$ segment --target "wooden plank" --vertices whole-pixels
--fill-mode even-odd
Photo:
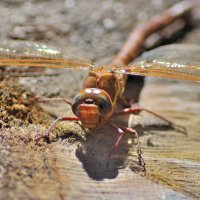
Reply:
[[[25,114],[24,109],[27,101],[30,97],[25,89],[21,91],[16,89],[17,82],[8,83],[8,90],[1,93],[0,115],[6,117],[1,119],[0,124],[8,125],[13,128],[0,130],[0,199],[72,199],[76,198],[85,199],[134,199],[185,199],[200,198],[199,189],[199,136],[199,85],[187,82],[165,81],[159,80],[155,82],[147,82],[142,95],[141,104],[146,107],[187,128],[188,134],[184,135],[168,127],[153,117],[142,113],[138,116],[131,119],[140,136],[147,167],[147,176],[141,176],[137,163],[136,150],[131,136],[126,135],[119,149],[112,157],[109,167],[106,167],[107,153],[115,142],[117,136],[115,131],[105,127],[87,134],[86,135],[76,123],[61,123],[52,135],[52,139],[56,132],[63,138],[50,144],[42,143],[38,146],[32,141],[36,135],[44,133],[49,122],[40,122],[50,117],[44,112],[38,110],[37,103],[32,106],[38,117],[32,117],[35,113],[30,113],[33,124],[26,124],[25,120],[17,119],[11,115],[5,116],[5,108],[9,109],[8,105],[9,101],[5,102],[2,97],[15,98],[14,108]],[[132,28],[133,21],[143,21],[168,5],[160,3],[156,8],[154,3],[149,4],[149,1],[136,2],[128,1],[124,4],[120,2],[113,7],[108,1],[103,2],[110,8],[100,10],[96,2],[92,3],[81,2],[73,12],[77,14],[82,8],[84,15],[73,15],[72,11],[68,11],[69,15],[62,14],[63,2],[52,2],[48,5],[44,2],[40,4],[30,4],[34,7],[32,15],[39,16],[42,7],[41,18],[31,26],[32,34],[26,33],[26,27],[12,31],[17,25],[12,21],[3,22],[11,26],[4,26],[3,33],[13,38],[48,40],[49,34],[55,36],[49,43],[55,43],[66,48],[77,55],[86,55],[104,62],[109,60],[118,49]],[[20,79],[20,83],[33,90],[38,95],[56,96],[54,95],[72,97],[80,87],[84,74],[78,71],[73,72],[65,72],[57,78],[51,77],[25,79]],[[118,20],[119,26],[114,32],[106,26],[98,32],[99,28],[96,21],[87,21],[94,10],[98,11],[95,20],[99,21],[98,14],[104,25],[104,20],[108,13],[113,13],[114,19]],[[72,114],[69,107],[64,104],[42,105],[46,112],[59,116]],[[66,17],[82,27],[79,31],[71,30],[66,33],[61,27],[66,27],[65,20],[58,22],[61,16]],[[197,29],[186,37],[186,42],[198,43],[199,30]],[[85,35],[85,28],[89,24],[97,28],[94,32]],[[30,5],[22,3],[21,7],[24,12],[25,19],[29,19],[26,8]],[[14,4],[10,12],[17,16],[22,13],[21,9],[16,10]],[[54,16],[58,23],[49,22],[46,12]],[[38,27],[46,27],[44,32],[37,33]],[[81,41],[79,49],[73,46],[77,41]],[[7,9],[5,5],[2,9],[1,15],[5,13]],[[88,38],[93,42],[89,45]],[[128,123],[125,117],[123,123]],[[59,23],[59,27],[53,26]],[[0,87],[0,93],[4,87]],[[135,12],[129,9],[134,8]],[[4,15],[3,20],[8,15]],[[45,22],[41,19],[45,18]]]

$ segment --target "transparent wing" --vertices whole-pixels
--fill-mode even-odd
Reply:
[[[114,66],[96,67],[90,62],[83,60],[71,58],[67,56],[56,48],[43,44],[34,42],[20,41],[0,41],[0,67],[5,66],[24,66],[52,68],[89,68],[102,73],[108,70],[111,70],[119,73],[140,75],[147,76],[155,76],[178,79],[189,80],[200,82],[200,46],[196,45],[186,45],[180,44],[163,46],[150,51],[145,53],[134,61],[133,65],[120,67],[121,66]]]
[[[32,42],[28,41],[20,41],[16,40],[18,41],[0,41],[0,67],[5,66],[28,66],[35,67],[56,68],[89,68],[94,65],[92,63],[85,60],[82,60],[68,57],[63,53],[57,49],[53,47],[40,43]]]
[[[138,57],[132,65],[126,66],[122,69],[117,67],[110,67],[110,71],[111,70],[121,73],[128,74],[133,74],[145,76],[156,76],[161,77],[178,79],[189,80],[195,81],[200,83],[200,45],[177,44],[175,45],[169,45],[163,46],[147,52]]]

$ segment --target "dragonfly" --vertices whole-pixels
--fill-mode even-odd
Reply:
[[[174,16],[174,7],[164,14],[165,18],[153,19],[149,23],[144,26],[137,28],[130,37],[122,50],[112,64],[108,65],[96,65],[89,61],[78,59],[68,57],[65,53],[54,47],[41,43],[26,41],[0,41],[0,67],[11,66],[25,67],[25,66],[41,68],[60,68],[85,69],[89,70],[88,76],[84,82],[82,88],[72,101],[58,97],[58,100],[64,101],[70,105],[75,116],[71,117],[59,117],[50,125],[43,137],[48,140],[52,129],[59,121],[80,121],[83,128],[93,129],[97,128],[103,124],[107,125],[113,128],[119,133],[115,144],[109,153],[108,162],[113,152],[118,146],[123,136],[126,132],[132,134],[136,140],[139,164],[145,168],[145,162],[142,156],[142,152],[140,143],[137,132],[133,128],[119,126],[110,121],[112,119],[118,116],[138,113],[142,111],[145,111],[163,120],[170,125],[174,124],[158,114],[151,111],[138,105],[127,108],[120,111],[115,111],[115,107],[118,100],[124,100],[123,93],[125,85],[125,81],[122,75],[130,75],[151,76],[184,80],[192,81],[200,83],[200,45],[175,44],[159,47],[149,51],[145,52],[128,65],[138,54],[137,48],[141,46],[146,37],[156,30],[161,26],[166,25],[170,21],[165,19],[166,17],[171,17],[175,18],[180,17],[180,11]],[[186,5],[182,11],[182,16],[186,11],[191,10],[191,6]],[[142,38],[132,41],[135,35],[142,35]],[[145,37],[141,33],[147,33]],[[153,25],[154,29],[149,29]],[[44,99],[40,101],[49,101]]]

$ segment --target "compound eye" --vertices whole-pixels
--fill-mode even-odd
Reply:
[[[112,103],[110,98],[108,94],[104,90],[93,88],[87,88],[83,90],[73,99],[72,105],[72,109],[73,113],[77,116],[79,116],[79,106],[82,104],[93,104],[98,106],[99,114],[103,115],[107,115],[111,113],[112,111]]]
[[[96,99],[95,97],[95,104],[98,106],[100,114],[105,114],[111,110],[112,108],[112,106],[110,100],[105,96],[101,94],[100,93]]]
[[[84,102],[86,98],[85,94],[83,93],[79,93],[79,94],[75,96],[72,102],[72,109],[73,113],[77,116],[79,115],[78,108],[80,104],[84,103]]]

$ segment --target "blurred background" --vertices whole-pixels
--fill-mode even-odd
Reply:
[[[77,56],[86,57],[86,58],[101,62],[109,62],[118,51],[136,24],[145,22],[151,17],[156,14],[180,1],[170,0],[166,1],[162,0],[123,0],[125,1],[109,0],[101,1],[95,0],[91,1],[83,0],[60,0],[56,1],[52,0],[44,1],[46,0],[31,0],[27,1],[19,0],[2,0],[0,3],[0,15],[1,19],[0,24],[1,28],[0,35],[1,39],[16,39],[40,41],[50,44],[53,44],[66,50]],[[198,43],[193,37],[193,42]]]

